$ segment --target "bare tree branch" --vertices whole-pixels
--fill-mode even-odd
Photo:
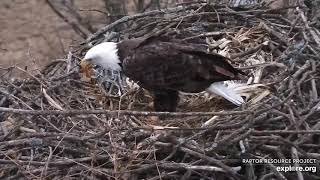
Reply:
[[[81,37],[86,38],[91,34],[95,31],[94,30],[92,26],[87,22],[85,22],[76,9],[73,5],[73,3],[65,3],[69,1],[55,0],[46,0],[46,1],[53,11],[67,23],[72,26],[72,27]]]

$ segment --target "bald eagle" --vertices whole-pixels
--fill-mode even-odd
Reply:
[[[240,105],[244,102],[243,98],[231,89],[226,87],[220,82],[230,80],[236,80],[242,72],[234,68],[228,63],[227,58],[218,54],[208,53],[204,47],[198,44],[186,43],[182,41],[166,38],[151,37],[153,38],[139,38],[124,40],[118,43],[112,42],[104,42],[93,47],[87,51],[84,58],[81,62],[81,67],[90,64],[98,65],[104,68],[123,72],[128,77],[153,94],[154,107],[155,111],[170,112],[175,112],[179,100],[179,96],[178,92],[196,93],[205,91],[219,95],[236,105]]]

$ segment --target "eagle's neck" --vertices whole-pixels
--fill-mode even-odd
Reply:
[[[117,44],[118,54],[120,62],[124,62],[122,61],[136,48],[142,43],[145,41],[145,38],[133,38],[135,39],[130,39],[124,40],[118,43]]]

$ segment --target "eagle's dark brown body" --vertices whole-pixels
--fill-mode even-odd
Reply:
[[[237,79],[239,71],[232,67],[223,56],[216,54],[208,54],[203,46],[194,44],[190,44],[175,40],[156,38],[149,38],[147,39],[137,39],[125,40],[119,43],[118,44],[118,54],[122,63],[122,67],[124,74],[136,82],[141,86],[154,93],[154,106],[156,111],[175,111],[178,101],[178,91],[197,93],[203,91],[211,85],[214,82]]]

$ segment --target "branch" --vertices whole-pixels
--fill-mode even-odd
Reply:
[[[87,38],[82,44],[86,44],[94,40],[102,35],[108,31],[121,24],[129,21],[144,17],[148,16],[152,16],[162,14],[170,13],[174,12],[178,12],[185,9],[184,7],[178,6],[178,7],[166,9],[167,10],[155,10],[142,13],[134,14],[136,15],[122,17],[122,18],[100,29],[96,32]]]
[[[65,7],[67,6],[61,3],[62,2],[56,1],[46,0],[47,3],[55,13],[73,28],[75,32],[76,32],[83,38],[87,38],[93,32],[93,28],[88,23],[84,23],[83,20],[80,15],[74,8],[70,7]]]
[[[225,115],[232,115],[249,114],[253,112],[249,111],[236,111],[214,112],[157,112],[141,111],[119,110],[69,110],[65,111],[57,110],[31,110],[19,109],[0,107],[0,112],[6,112],[16,114],[40,115],[63,115],[67,116],[74,115],[95,114],[104,114],[115,117],[118,116],[130,115],[145,116],[160,116],[175,117],[196,116],[204,116]]]

